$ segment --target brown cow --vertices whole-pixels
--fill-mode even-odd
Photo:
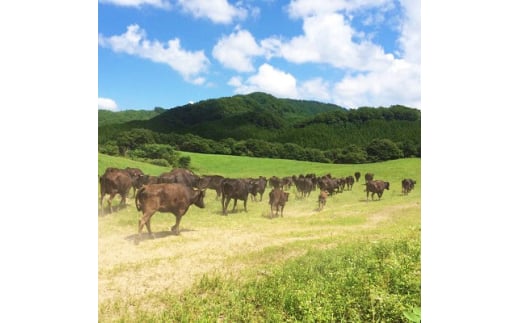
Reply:
[[[132,180],[133,195],[135,196],[136,190],[140,188],[143,185],[140,185],[140,177],[141,177],[145,174],[138,168],[134,168],[126,167],[124,170],[129,174]]]
[[[116,194],[119,194],[121,197],[121,201],[120,205],[126,205],[126,198],[132,185],[132,180],[129,174],[124,170],[119,169],[110,167],[106,169],[105,173],[99,178],[100,184],[101,197],[100,200],[101,214],[104,214],[103,207],[103,200],[105,195],[109,193],[108,205],[110,213],[112,213],[112,201]]]
[[[288,192],[284,192],[282,189],[278,188],[274,188],[269,194],[269,203],[271,207],[271,219],[273,216],[273,209],[276,208],[276,216],[278,216],[278,212],[280,208],[281,213],[281,217],[283,217],[283,211],[285,204],[288,200],[289,194]]]
[[[144,186],[138,190],[135,199],[136,207],[138,211],[142,211],[142,216],[138,224],[138,240],[141,236],[141,233],[144,225],[146,225],[149,235],[153,237],[150,224],[150,220],[154,213],[158,212],[170,212],[174,214],[176,218],[176,224],[171,227],[171,231],[177,235],[180,233],[179,227],[182,216],[188,211],[189,207],[193,204],[200,208],[205,208],[204,202],[205,190],[196,190],[182,184],[174,183],[161,183],[159,184],[152,184]]]
[[[366,183],[367,201],[369,193],[372,193],[372,201],[374,198],[374,194],[378,193],[377,194],[379,198],[380,199],[383,194],[384,190],[385,189],[389,190],[390,186],[390,182],[385,182],[381,180],[377,180],[373,181],[369,181]]]
[[[322,210],[324,207],[325,206],[328,195],[328,192],[324,190],[322,190],[318,198],[318,204],[319,202],[318,210]]]
[[[372,181],[374,178],[374,174],[372,173],[366,173],[365,176],[365,182]]]
[[[158,181],[160,183],[179,183],[194,188],[199,188],[200,176],[196,175],[191,171],[187,169],[181,168],[176,168],[169,172],[163,173],[159,176]]]

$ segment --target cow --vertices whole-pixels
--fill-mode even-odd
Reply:
[[[403,195],[407,195],[414,187],[414,186],[416,183],[416,181],[412,179],[403,179],[402,182],[402,191]]]
[[[280,212],[281,217],[283,217],[283,211],[285,204],[288,200],[290,192],[285,192],[280,188],[273,188],[269,194],[269,203],[271,208],[271,212],[270,217],[271,219],[273,216],[273,210],[276,209],[276,216],[278,216],[278,211],[280,210],[281,214]]]
[[[374,194],[378,193],[377,194],[380,201],[381,196],[383,195],[384,189],[385,189],[389,190],[390,186],[390,184],[391,183],[380,180],[376,180],[372,181],[368,181],[365,185],[366,185],[367,199],[368,201],[368,197],[369,193],[372,193],[372,201],[374,198]]]
[[[294,182],[298,193],[300,194],[301,198],[307,197],[309,196],[311,192],[313,187],[313,183],[311,178],[307,178],[303,176],[303,174],[300,175],[292,181]]]
[[[159,183],[179,183],[194,188],[203,188],[199,186],[200,180],[200,176],[196,175],[191,171],[183,168],[176,168],[171,171],[161,174],[158,179]]]
[[[374,174],[372,173],[366,173],[365,176],[365,182],[372,181],[374,178]]]
[[[126,198],[132,185],[132,180],[129,174],[124,170],[110,167],[106,169],[105,173],[99,178],[100,184],[101,197],[100,200],[101,214],[103,214],[103,200],[105,195],[109,194],[108,204],[109,212],[112,213],[112,200],[118,193],[121,197],[121,201],[120,205],[126,205]]]
[[[208,189],[212,189],[216,191],[216,199],[218,200],[221,196],[221,184],[224,178],[223,176],[217,175],[203,175],[200,180],[199,185],[201,187],[207,188]]]
[[[222,180],[221,187],[222,196],[221,200],[222,208],[223,215],[227,215],[227,210],[230,200],[234,198],[234,204],[232,212],[236,211],[237,201],[239,199],[244,201],[244,209],[247,213],[247,204],[248,196],[250,189],[250,185],[248,181],[244,179],[236,179],[226,178]]]
[[[136,242],[140,239],[142,230],[145,224],[149,235],[153,237],[150,224],[150,220],[154,213],[158,212],[170,212],[174,214],[176,218],[176,224],[170,228],[174,235],[180,235],[179,225],[182,217],[188,210],[192,204],[200,208],[205,208],[204,202],[205,190],[197,190],[183,184],[175,183],[161,183],[159,184],[152,184],[146,185],[138,190],[135,197],[135,201],[137,210],[142,212],[142,216],[138,223],[138,236]]]
[[[352,175],[345,177],[345,181],[347,188],[347,190],[352,190],[352,189],[354,182],[354,177]]]
[[[361,173],[359,172],[355,172],[354,177],[355,175],[356,182],[358,182],[361,175]]]
[[[140,175],[135,182],[135,184],[137,188],[138,189],[145,185],[153,184],[157,184],[158,182],[158,177],[156,176],[144,174],[145,175]]]
[[[134,168],[126,167],[124,170],[129,174],[132,180],[133,195],[135,196],[136,192],[136,190],[140,188],[140,177],[144,175],[143,171],[138,168]]]
[[[322,210],[324,207],[325,206],[328,195],[328,192],[325,190],[321,190],[318,199],[318,210]]]

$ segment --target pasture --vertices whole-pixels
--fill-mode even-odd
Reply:
[[[318,211],[318,190],[303,198],[298,198],[294,187],[289,190],[290,194],[284,210],[284,217],[269,218],[268,187],[261,202],[248,201],[248,212],[243,212],[243,202],[238,200],[236,212],[223,217],[221,203],[214,190],[207,190],[204,210],[192,205],[181,221],[179,237],[169,232],[176,219],[171,213],[155,213],[150,222],[156,239],[146,239],[136,246],[134,242],[139,216],[131,190],[126,208],[98,217],[98,318],[100,322],[125,321],[212,321],[242,322],[261,321],[340,321],[356,322],[379,321],[407,321],[403,313],[420,304],[421,166],[421,160],[414,158],[359,165],[339,165],[271,159],[185,153],[181,154],[190,157],[192,170],[199,175],[220,175],[228,177],[288,176],[311,173],[321,176],[329,173],[334,177],[345,177],[359,171],[362,177],[352,190],[329,196],[323,210]],[[147,174],[156,175],[171,169],[99,154],[98,161],[99,176],[108,167],[138,167]],[[373,172],[376,178],[390,182],[390,190],[385,190],[381,200],[366,200],[363,174]],[[418,180],[415,188],[406,196],[401,193],[401,181],[404,177]],[[120,199],[117,195],[113,204],[117,208]]]

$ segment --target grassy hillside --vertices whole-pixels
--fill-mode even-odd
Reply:
[[[340,321],[356,322],[379,321],[406,322],[403,312],[420,305],[421,159],[404,159],[372,164],[350,165],[337,165],[269,159],[184,153],[190,157],[194,171],[199,174],[218,174],[229,177],[281,176],[313,172],[319,175],[330,173],[334,176],[345,176],[358,171],[375,173],[375,177],[391,182],[390,191],[385,191],[380,201],[367,201],[362,182],[354,184],[353,190],[330,196],[323,211],[317,211],[317,191],[307,198],[298,198],[292,188],[283,216],[270,219],[267,192],[262,202],[248,201],[248,212],[244,212],[242,201],[238,202],[238,212],[224,216],[214,191],[208,190],[205,199],[206,207],[202,209],[192,206],[181,221],[179,237],[168,233],[175,220],[172,214],[157,213],[152,217],[151,226],[156,238],[134,245],[139,215],[131,198],[128,207],[98,218],[98,313],[100,322],[111,321],[140,322],[205,321],[254,322],[263,321]],[[139,167],[149,174],[158,174],[168,169],[99,154],[99,174],[108,166],[125,167]],[[417,187],[406,197],[401,194],[400,180],[406,176],[417,180]]]

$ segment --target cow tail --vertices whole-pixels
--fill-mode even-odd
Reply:
[[[140,211],[142,210],[141,205],[141,197],[143,190],[144,192],[145,187],[141,187],[136,193],[135,198],[135,202],[137,210]]]

